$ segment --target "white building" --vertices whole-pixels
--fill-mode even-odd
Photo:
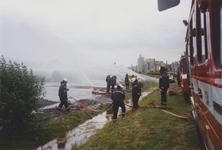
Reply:
[[[139,72],[143,73],[144,71],[144,65],[145,61],[144,63],[144,57],[141,57],[141,54],[137,60],[137,72]]]
[[[147,60],[146,58],[146,64],[148,64],[147,72],[144,73],[147,73],[151,71],[155,71],[155,59],[148,58]]]
[[[130,69],[139,73],[143,73],[146,74],[151,71],[156,72],[154,71],[159,71],[159,67],[162,66],[167,67],[169,71],[176,72],[178,71],[179,63],[177,62],[173,62],[172,64],[168,64],[168,63],[167,61],[165,65],[163,61],[156,61],[156,60],[151,58],[145,59],[140,55],[138,59],[137,60],[137,66],[134,67],[131,65]]]

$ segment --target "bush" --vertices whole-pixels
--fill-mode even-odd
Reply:
[[[2,144],[8,139],[25,136],[27,134],[32,136],[39,131],[41,125],[40,124],[38,116],[32,111],[38,112],[38,108],[41,104],[40,100],[42,99],[44,95],[43,91],[44,79],[40,82],[38,82],[37,77],[33,75],[32,70],[28,71],[25,65],[14,62],[9,61],[8,65],[7,63],[2,55],[0,62],[0,134],[1,140],[0,144]]]

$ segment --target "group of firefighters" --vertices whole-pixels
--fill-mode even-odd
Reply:
[[[108,93],[110,89],[110,85],[112,87],[111,90],[112,93],[114,89],[115,84],[116,86],[116,82],[117,78],[116,75],[111,75],[113,76],[109,75],[106,77],[107,87],[107,91]]]
[[[115,84],[112,83],[114,83],[112,79],[111,81],[112,85],[111,99],[113,100],[113,122],[116,122],[117,120],[117,116],[119,107],[123,108],[122,109],[122,117],[126,116],[125,115],[126,108],[125,107],[124,101],[125,97],[125,93],[123,92],[123,88],[121,84],[118,84],[117,88],[114,92],[114,87],[116,83],[116,79],[115,82]],[[131,82],[132,88],[132,94],[133,110],[139,108],[138,102],[141,95],[141,85],[138,81],[133,75],[132,78]],[[125,83],[126,89],[129,89],[130,80],[128,76],[128,74],[126,74],[125,79]],[[109,83],[110,75],[108,75],[106,79],[107,85],[107,92],[109,92],[110,82]],[[115,78],[117,77],[115,76],[114,76]]]
[[[125,115],[126,108],[125,107],[124,101],[125,97],[125,93],[123,92],[123,88],[121,84],[120,83],[117,87],[117,91],[116,89],[111,95],[111,99],[113,100],[113,122],[116,122],[117,120],[117,116],[119,107],[123,108],[122,109],[122,117],[126,116]],[[166,71],[164,67],[161,67],[160,69],[160,73],[161,77],[159,79],[159,86],[161,93],[161,105],[167,105],[166,94],[169,87],[169,77],[165,71]],[[132,98],[133,106],[132,111],[133,111],[139,108],[138,102],[141,95],[141,91],[142,85],[133,75],[132,78],[131,82],[132,88]],[[129,79],[128,74],[126,74],[125,79],[125,83],[126,89],[129,89]],[[109,84],[107,81],[107,92],[109,92],[108,87],[109,89]],[[107,79],[109,76],[108,74]]]
[[[116,89],[114,88],[117,82],[117,78],[116,75],[109,75],[106,77],[107,87],[107,92],[111,91],[110,90],[110,86],[112,86],[111,93],[111,98],[113,101],[113,122],[116,122],[117,120],[117,116],[119,107],[123,108],[122,109],[122,117],[126,116],[125,115],[126,109],[124,102],[125,97],[125,93],[123,91],[123,86],[120,84],[118,84]],[[132,91],[132,95],[133,111],[139,108],[138,102],[141,95],[142,82],[141,84],[133,74],[130,81],[128,74],[126,74],[125,79],[125,83],[126,89],[130,89],[129,88],[131,82]],[[161,93],[161,105],[167,105],[166,97],[166,93],[169,87],[169,78],[166,72],[164,67],[161,67],[160,70],[160,74],[161,76],[159,80],[159,86]],[[58,110],[62,110],[63,104],[68,112],[69,109],[70,110],[67,103],[68,98],[67,95],[68,90],[69,90],[66,85],[68,82],[67,78],[64,78],[64,79],[61,83],[59,90],[59,95],[58,93],[61,102],[58,107]]]

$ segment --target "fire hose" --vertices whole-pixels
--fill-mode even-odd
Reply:
[[[175,110],[174,108],[166,106],[165,107],[161,107],[157,105],[154,103],[147,103],[149,104],[145,104],[141,106],[138,107],[142,107],[140,108],[150,105],[154,105],[154,107],[148,107],[150,108],[154,108],[161,109],[163,112],[168,113],[174,116],[182,119],[186,119],[187,117],[180,116],[173,113],[165,110],[166,109],[174,110],[173,109]],[[182,114],[190,116],[192,115],[188,113],[184,113],[176,110],[176,111]],[[146,96],[146,97],[152,94],[157,91],[160,91],[160,89],[157,89],[155,90]],[[132,108],[134,109],[129,111],[125,114],[129,114],[133,112],[133,111],[138,109],[137,107],[136,109]],[[127,106],[132,107],[134,106],[130,106],[126,104]]]
[[[176,110],[174,108],[166,106],[165,107],[161,107],[157,105],[154,103],[147,103],[149,104],[145,104],[143,105],[138,107],[138,108],[134,109],[134,108],[126,113],[126,115],[131,114],[131,113],[139,108],[141,108],[149,105],[154,105],[154,107],[147,107],[150,108],[156,108],[161,110],[166,113],[170,114],[181,119],[187,119],[187,117],[184,117],[173,113],[165,110],[165,109]],[[178,112],[185,115],[191,116],[192,115],[188,113],[184,113],[180,111],[175,110]],[[130,106],[128,107],[132,107],[134,106]]]
[[[147,103],[149,104],[145,104],[141,106],[138,107],[142,107],[140,108],[150,105],[154,105],[154,107],[148,107],[151,108],[157,108],[162,110],[163,112],[168,113],[174,116],[182,119],[186,119],[187,117],[180,116],[175,114],[171,112],[166,111],[165,109],[175,110],[174,108],[166,106],[167,107],[161,107],[157,105],[154,103]],[[113,105],[111,104],[104,109],[102,110],[96,110],[88,107],[84,105],[74,98],[73,97],[69,97],[73,99],[77,102],[77,103],[81,105],[79,108],[79,109],[84,108],[84,110],[85,110],[87,114],[92,118],[90,115],[85,109],[87,109],[91,111],[98,112],[100,112],[106,110]],[[155,90],[146,96],[146,97],[152,94],[157,91],[160,91],[160,89],[157,89]],[[127,115],[133,112],[133,110],[138,110],[137,109],[136,107],[136,109],[132,108],[134,109],[129,111],[126,113]],[[184,113],[176,110],[178,112],[182,114],[184,114],[190,116],[192,115],[188,113]],[[127,106],[132,107],[134,106],[131,106],[126,104]],[[74,103],[73,103],[73,104],[77,105]],[[91,91],[94,92],[96,91]]]
[[[93,89],[92,94],[98,95],[102,95],[111,96],[112,93],[104,91],[105,89],[106,91],[106,88],[102,88],[98,90],[100,91],[95,91],[98,89],[94,88]],[[129,93],[133,92],[131,90],[123,89],[124,93],[126,91],[127,92],[131,92]]]
[[[79,108],[85,108],[91,111],[97,112],[101,112],[107,109],[111,106],[113,105],[111,104],[104,109],[102,110],[96,110],[88,107],[84,105],[80,102],[74,98],[73,97],[69,97],[73,99],[74,99],[76,102],[82,106]]]
[[[68,97],[74,99],[77,103],[81,105],[78,109],[79,109],[83,108],[84,110],[88,115],[88,117],[89,115],[92,120],[92,116],[85,110],[87,109],[91,111],[98,112],[99,112],[103,111],[107,109],[111,106],[113,105],[111,104],[108,106],[103,110],[96,110],[88,107],[84,105],[80,102],[74,98],[72,97]],[[76,105],[76,104],[70,101],[72,103]],[[77,106],[78,106],[78,105],[77,104]]]

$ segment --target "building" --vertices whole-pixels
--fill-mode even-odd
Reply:
[[[137,71],[137,66],[133,66],[131,63],[131,66],[127,68],[130,69],[133,71]]]
[[[148,65],[147,68],[148,66],[147,70],[148,71],[144,70],[145,71],[147,72],[144,73],[147,73],[151,71],[153,71],[154,73],[155,69],[155,59],[148,58],[147,60],[146,58],[146,64]]]
[[[159,68],[162,67],[160,66],[165,67],[165,63],[164,65],[163,61],[156,61],[155,66],[155,71],[159,71]]]
[[[141,54],[137,60],[137,72],[143,73],[144,71],[144,63],[145,65],[144,57],[141,57]]]
[[[180,62],[173,62],[172,64],[168,64],[167,60],[166,63],[166,64],[162,61],[155,61],[155,59],[150,58],[146,59],[140,55],[138,59],[137,60],[137,66],[133,67],[132,65],[128,68],[139,73],[140,73],[146,74],[151,71],[156,72],[154,71],[158,72],[160,67],[162,66],[168,68],[169,71],[176,73],[178,71],[179,63]]]

